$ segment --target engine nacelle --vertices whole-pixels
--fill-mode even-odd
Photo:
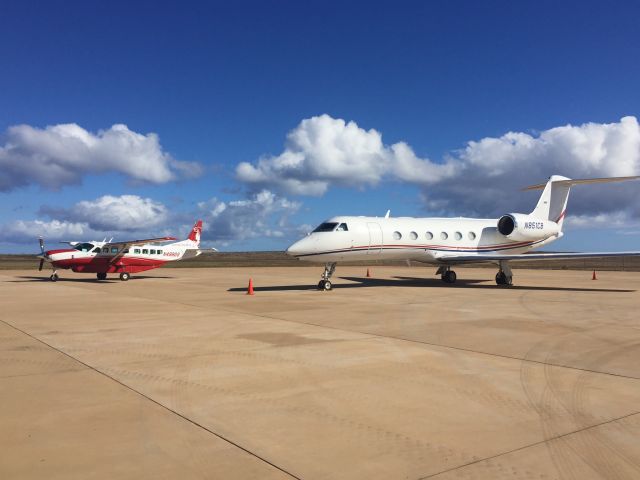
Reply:
[[[519,241],[540,240],[560,233],[560,227],[556,222],[534,218],[527,214],[510,213],[499,218],[497,226],[499,233],[514,241]]]

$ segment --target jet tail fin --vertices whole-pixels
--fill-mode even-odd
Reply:
[[[586,179],[571,179],[558,175],[554,175],[549,178],[548,183],[533,185],[524,188],[525,191],[536,190],[543,190],[535,209],[531,212],[531,216],[541,219],[557,222],[561,229],[566,213],[566,208],[571,187],[575,185],[586,184],[618,182],[632,180],[639,180],[640,176],[614,177]]]

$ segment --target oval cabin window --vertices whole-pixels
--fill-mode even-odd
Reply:
[[[475,240],[476,236],[477,235],[473,232],[469,232],[468,235],[469,240]]]
[[[462,233],[460,232],[455,232],[455,236],[454,234],[456,240],[458,240],[458,241],[462,239]]]
[[[448,238],[448,234],[445,232],[441,232],[440,237],[443,240],[447,240]]]
[[[413,230],[410,234],[410,238],[413,240],[417,240],[418,236],[419,235],[415,232]]]
[[[433,238],[433,233],[428,231],[425,236],[427,240],[432,240]]]
[[[396,240],[400,240],[402,238],[402,234],[400,232],[396,231],[393,234],[393,238]]]

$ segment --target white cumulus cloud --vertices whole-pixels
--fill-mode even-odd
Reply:
[[[417,158],[408,145],[401,143],[388,147],[383,144],[381,134],[374,129],[364,130],[355,123],[333,118],[326,114],[304,120],[288,134],[285,149],[280,155],[273,157],[263,157],[254,164],[243,162],[236,167],[237,178],[243,182],[255,185],[259,188],[266,187],[293,194],[318,196],[324,194],[330,185],[361,186],[372,186],[378,184],[387,174],[396,174],[400,177],[410,177],[409,172],[416,169],[425,174],[438,178],[448,173],[448,166],[435,164],[429,161]]]
[[[182,177],[193,177],[201,174],[202,168],[198,163],[178,161],[162,149],[157,135],[153,133],[144,135],[131,130],[125,125],[117,124],[108,129],[92,133],[76,124],[59,124],[41,129],[26,125],[16,125],[8,128],[0,145],[0,191],[9,191],[19,187],[35,184],[50,189],[57,189],[67,185],[80,183],[84,175],[111,172],[121,173],[134,180],[153,183],[164,183]]]
[[[266,188],[298,195],[323,195],[331,185],[363,187],[375,185],[386,180],[418,185],[426,211],[439,214],[493,216],[512,211],[528,211],[534,208],[536,197],[517,191],[522,187],[543,181],[553,173],[575,178],[640,175],[640,128],[634,116],[623,117],[619,122],[560,126],[534,134],[521,132],[509,132],[499,137],[490,137],[468,142],[464,148],[453,152],[437,162],[417,155],[406,142],[384,145],[381,133],[373,129],[364,130],[355,123],[322,115],[304,120],[288,134],[284,150],[279,156],[265,156],[253,164],[245,162],[238,165],[236,173],[238,179],[254,188]],[[583,224],[590,216],[622,211],[627,216],[640,217],[638,184],[575,188],[569,209],[581,215]]]
[[[290,226],[288,220],[290,216],[299,210],[300,204],[278,196],[272,192],[264,190],[247,199],[225,202],[214,198],[208,201],[199,203],[199,207],[204,217],[204,227],[209,240],[220,240],[226,242],[233,240],[243,240],[260,237],[282,237],[289,234],[295,227]]]
[[[55,220],[50,221],[34,220],[17,220],[8,224],[4,225],[0,229],[0,241],[12,243],[23,243],[34,242],[34,251],[37,244],[38,237],[42,237],[48,240],[75,240],[92,233],[86,224]]]

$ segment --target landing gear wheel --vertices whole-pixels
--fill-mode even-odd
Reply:
[[[325,286],[325,280],[320,280],[318,284],[318,290],[324,290]]]
[[[120,279],[121,281],[125,281],[129,280],[130,276],[130,274],[126,272],[122,272],[120,275]]]
[[[448,270],[442,274],[442,279],[445,283],[449,283],[452,284],[456,282],[457,277],[456,273],[452,270]]]
[[[97,273],[97,279],[100,280],[105,280],[107,278],[107,274],[103,272],[99,272],[101,273]]]
[[[496,274],[495,280],[497,285],[501,285],[508,286],[512,285],[512,277],[506,275],[504,272],[501,271]]]
[[[329,291],[332,290],[332,284],[329,280],[325,280],[327,281],[324,281],[324,289],[325,291]]]
[[[55,273],[54,273],[50,276],[50,279],[52,282],[56,282],[59,278],[59,276]]]

